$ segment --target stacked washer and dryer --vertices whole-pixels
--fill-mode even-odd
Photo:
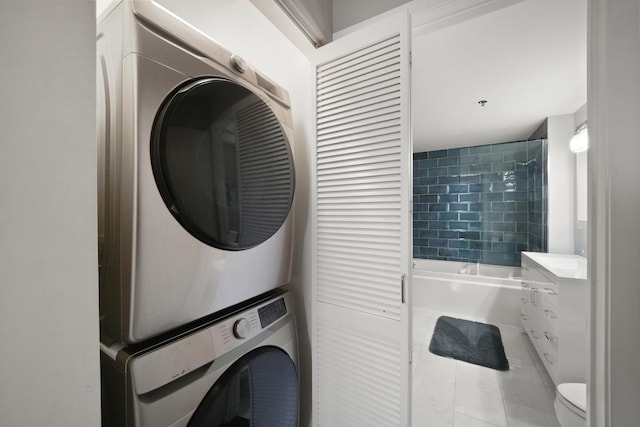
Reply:
[[[167,10],[150,0],[125,0],[112,4],[100,17],[97,34],[98,70],[98,161],[101,363],[104,426],[297,426],[298,417],[297,341],[292,296],[280,288],[290,278],[292,234],[291,210],[294,190],[294,168],[290,144],[293,132],[288,93],[258,71]]]

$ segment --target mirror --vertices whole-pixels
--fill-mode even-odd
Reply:
[[[584,152],[576,153],[576,222],[587,222],[587,200],[588,190],[587,153],[586,151]]]

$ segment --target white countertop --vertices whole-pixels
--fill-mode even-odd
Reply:
[[[530,252],[522,252],[522,256],[526,256],[540,265],[551,273],[560,278],[577,279],[581,279],[586,280],[587,276],[587,261],[584,257],[577,255],[545,253]]]

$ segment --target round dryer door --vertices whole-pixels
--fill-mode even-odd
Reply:
[[[274,427],[294,427],[298,425],[298,399],[299,393],[297,373],[293,360],[282,350],[276,347],[261,347],[246,354],[232,365],[212,387],[198,407],[189,422],[188,427]]]
[[[226,250],[241,250],[253,247],[268,239],[277,232],[288,216],[294,194],[294,166],[288,139],[278,119],[268,105],[258,96],[243,86],[222,78],[207,78],[191,81],[176,89],[164,102],[156,117],[152,131],[151,160],[155,180],[164,201],[170,212],[189,233],[207,245]]]

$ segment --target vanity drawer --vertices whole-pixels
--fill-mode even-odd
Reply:
[[[558,382],[558,378],[557,373],[558,373],[557,364],[557,351],[554,351],[544,346],[541,357],[542,361],[555,384],[559,383]]]
[[[553,328],[548,325],[544,325],[548,327],[543,327],[541,334],[542,335],[541,340],[544,344],[552,350],[554,354],[557,354],[558,348],[558,343],[559,339],[557,330]]]
[[[557,384],[557,378],[558,353],[557,346],[554,346],[546,337],[544,333],[533,330],[527,330],[528,334],[539,357],[555,384]]]
[[[555,299],[544,293],[540,292],[539,295],[539,307],[541,311],[543,325],[547,323],[551,329],[558,330],[558,317],[559,313],[557,301],[557,295]]]
[[[559,295],[558,285],[553,283],[545,283],[539,287],[541,294],[551,302],[554,306],[558,306],[558,293]]]

